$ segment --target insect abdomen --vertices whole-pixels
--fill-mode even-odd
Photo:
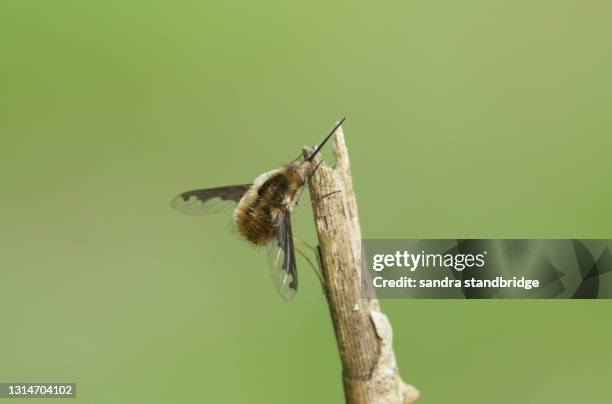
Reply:
[[[239,218],[236,224],[238,231],[248,240],[254,244],[259,245],[266,245],[276,235],[274,227],[272,224],[272,213],[269,209],[259,208]]]
[[[256,178],[253,185],[241,199],[234,213],[234,223],[239,233],[248,240],[254,244],[259,245],[265,245],[276,236],[275,220],[279,211],[283,208],[289,188],[289,182],[285,173],[285,168],[280,168],[263,174]]]

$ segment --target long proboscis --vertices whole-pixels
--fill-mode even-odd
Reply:
[[[310,155],[309,157],[304,160],[308,161],[312,161],[314,157],[318,154],[327,141],[332,137],[345,120],[346,118],[344,117],[337,123],[331,131],[316,148]]]

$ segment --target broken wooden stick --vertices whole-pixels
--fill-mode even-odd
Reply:
[[[346,402],[350,404],[409,404],[419,399],[419,393],[414,387],[403,382],[399,374],[392,345],[392,329],[388,318],[381,312],[378,299],[361,299],[361,233],[348,155],[342,128],[336,131],[334,142],[334,153],[338,164],[332,169],[323,162],[309,182],[309,186],[319,243],[318,247],[325,291],[337,340],[343,372],[343,380]],[[321,163],[321,156],[316,156],[315,165]],[[305,157],[310,149],[304,149]]]

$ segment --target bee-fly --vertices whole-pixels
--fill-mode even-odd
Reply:
[[[291,226],[291,211],[300,197],[304,186],[316,170],[313,159],[344,121],[344,117],[307,157],[284,166],[261,174],[250,184],[246,184],[196,190],[185,192],[176,197],[171,203],[174,208],[186,214],[208,214],[222,211],[234,207],[233,222],[239,233],[247,240],[257,246],[268,246],[268,261],[274,282],[281,296],[287,301],[293,300],[297,292],[298,282],[294,242]]]

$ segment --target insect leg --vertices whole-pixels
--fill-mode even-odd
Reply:
[[[323,162],[322,159],[315,167],[311,175],[311,176],[315,174],[317,170]]]
[[[300,189],[297,199],[296,197],[296,201],[294,205],[296,207],[297,207],[301,199],[303,193],[306,186],[306,184]]]
[[[295,247],[295,250],[304,258],[314,271],[317,275],[322,287],[324,288],[324,283],[321,275],[316,267],[310,259],[297,247]]]
[[[291,162],[292,163],[296,162],[298,160],[303,157],[303,155],[301,152],[297,157],[296,155],[296,159],[295,157]]]
[[[312,251],[316,254],[318,254],[318,252],[317,248],[314,247],[308,243],[300,239],[301,238],[294,237],[294,240],[300,243],[304,246]]]
[[[323,161],[320,161],[315,167],[312,173],[300,190],[299,193],[299,194],[296,200],[295,206],[298,206],[305,188],[309,183],[310,180],[316,171],[320,166]]]
[[[330,193],[324,195],[318,200],[320,201],[327,197],[341,192],[340,190],[337,190]],[[305,206],[309,206],[307,205],[303,205],[303,206],[296,210],[292,210],[292,213],[296,214]],[[311,201],[310,205],[313,206],[314,206],[314,201]],[[294,208],[297,207],[297,202],[294,206]]]
[[[299,248],[295,247],[295,248],[309,264],[316,274],[320,281],[322,286],[324,287],[324,283],[323,276],[320,269],[320,258],[318,249],[314,248],[309,244],[302,240],[296,237],[292,238],[298,243],[313,251],[317,257],[317,261],[318,265],[316,267],[311,261]]]
[[[340,190],[336,190],[336,191],[331,192],[320,197],[319,200],[320,201],[326,198],[327,197],[331,196],[337,193],[338,193],[342,192]]]

